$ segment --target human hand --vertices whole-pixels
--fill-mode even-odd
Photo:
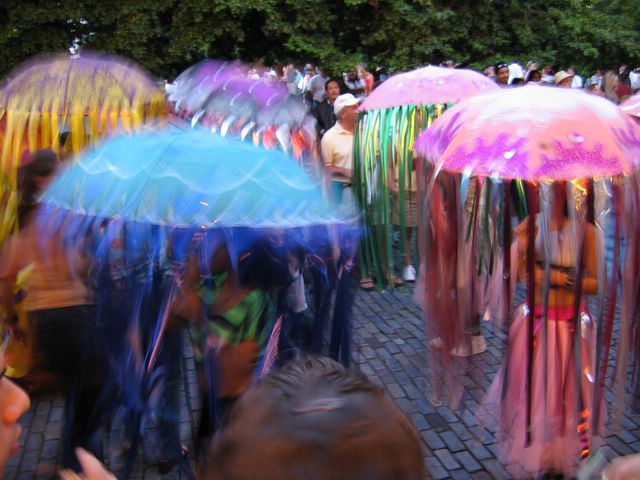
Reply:
[[[62,480],[77,480],[81,479],[88,480],[116,480],[116,477],[104,467],[105,466],[91,454],[82,448],[76,448],[75,453],[82,469],[82,474],[80,475],[70,470],[60,470],[59,475]]]
[[[632,480],[640,477],[640,454],[634,454],[614,459],[601,475],[604,480]]]
[[[520,253],[526,253],[526,247],[528,243],[528,221],[525,221],[516,227],[514,232],[517,240],[519,244],[519,251],[522,250]],[[534,238],[537,236],[538,230],[537,224],[534,229]]]

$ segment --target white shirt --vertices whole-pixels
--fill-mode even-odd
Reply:
[[[583,83],[584,85],[583,79],[582,77],[576,74],[573,78],[571,86],[571,88],[583,88]]]
[[[313,101],[314,100],[317,102],[322,102],[326,97],[325,88],[325,84],[328,79],[328,77],[319,74],[314,76],[310,79],[306,89],[312,94]]]

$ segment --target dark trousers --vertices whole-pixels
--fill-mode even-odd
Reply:
[[[351,333],[352,311],[355,300],[356,288],[356,282],[353,271],[344,269],[338,281],[335,300],[333,322],[331,333],[331,338],[329,352],[329,356],[343,365],[348,368],[350,366],[351,352]]]
[[[34,329],[34,337],[35,349],[41,357],[45,369],[57,375],[67,392],[63,446],[63,467],[78,470],[79,466],[73,450],[78,446],[83,447],[98,457],[102,458],[99,414],[95,411],[96,400],[100,395],[104,383],[105,369],[104,355],[101,346],[101,330],[95,326],[95,307],[87,305],[34,311],[30,313]]]

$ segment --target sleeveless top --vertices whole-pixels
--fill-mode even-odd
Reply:
[[[549,243],[549,262],[552,267],[571,268],[576,267],[576,264],[578,252],[576,234],[571,224],[567,224],[563,229],[556,231],[549,230],[547,234]],[[535,241],[535,247],[536,261],[543,261],[545,258],[545,254],[540,226],[538,217],[535,222],[538,229]]]

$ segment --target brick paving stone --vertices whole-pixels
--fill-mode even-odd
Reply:
[[[28,452],[41,449],[43,442],[44,434],[40,433],[35,434],[31,435],[27,438],[24,446],[23,447],[26,452]]]
[[[456,461],[449,450],[445,449],[440,449],[433,452],[447,470],[454,470],[460,468],[460,464]]]
[[[456,435],[451,431],[445,431],[440,434],[440,436],[446,444],[449,451],[454,452],[458,452],[464,450],[465,448]]]
[[[468,440],[464,441],[468,451],[478,460],[485,460],[493,457],[493,454],[487,450],[484,445],[477,440],[473,438]]]
[[[28,428],[28,431],[32,433],[37,433],[44,432],[46,426],[48,422],[48,415],[38,415],[33,418],[31,423]]]
[[[56,458],[60,446],[60,442],[53,440],[48,440],[50,441],[45,441],[42,448],[41,457],[46,460],[50,460]]]
[[[449,472],[445,469],[437,458],[432,456],[426,457],[425,463],[427,470],[431,477],[435,480],[441,480],[449,478]]]
[[[431,430],[424,430],[420,432],[420,434],[426,444],[432,451],[440,449],[447,447],[440,436],[435,431]]]
[[[460,463],[467,472],[472,473],[482,469],[481,465],[473,458],[473,456],[466,451],[461,451],[454,454],[454,458]]]
[[[39,402],[35,411],[36,416],[37,415],[48,415],[50,410],[51,404],[52,403],[48,400],[44,400],[46,401]]]
[[[487,472],[483,471],[481,472],[476,472],[472,475],[473,480],[493,480],[493,477]]]
[[[463,469],[458,469],[460,470],[449,471],[449,478],[453,479],[454,480],[468,480],[469,478],[469,473]]]
[[[418,407],[418,411],[424,414],[425,415],[433,413],[435,413],[434,407],[432,406],[430,402],[427,401],[423,398],[419,399],[418,398],[415,402]]]
[[[491,443],[493,444],[489,444],[485,445],[487,449],[491,452],[494,457],[499,457],[499,445],[496,443]]]
[[[456,435],[460,440],[467,440],[473,437],[473,436],[464,423],[460,422],[461,423],[455,422],[457,423],[450,423],[449,426]]]
[[[462,420],[467,427],[471,427],[477,425],[477,421],[474,413],[467,409],[463,409],[463,410],[459,412],[459,415]]]
[[[17,468],[14,466],[6,466],[4,470],[4,475],[6,479],[15,478],[17,475]]]
[[[607,438],[607,445],[615,451],[620,456],[629,454],[634,453],[632,449],[628,446],[628,444],[624,442],[617,436],[612,436]]]
[[[510,479],[511,477],[504,468],[497,460],[493,459],[488,459],[481,462],[485,469],[496,479]]]
[[[376,353],[372,348],[368,346],[364,346],[361,350],[361,352],[366,359],[370,359],[377,358],[377,354]]]
[[[414,413],[410,415],[410,417],[415,427],[420,431],[429,429],[429,425],[424,418],[424,416],[420,413]]]
[[[21,473],[26,472],[33,472],[36,468],[38,464],[40,452],[36,451],[26,452],[22,454],[20,464],[17,470]]]
[[[62,423],[58,422],[49,422],[45,428],[44,437],[45,440],[57,439],[61,438],[62,432]]]
[[[494,442],[494,437],[486,429],[481,426],[475,426],[470,428],[470,430],[473,434],[475,438],[479,440],[482,443],[486,445]]]
[[[410,384],[404,384],[402,387],[407,396],[408,397],[413,400],[417,400],[421,398],[422,398],[422,394],[414,385]]]
[[[401,397],[396,399],[395,400],[399,407],[408,415],[412,413],[417,412],[419,411],[415,403],[416,402],[411,402],[410,400],[405,397]]]
[[[621,431],[616,433],[616,435],[619,439],[625,443],[630,444],[635,442],[638,441],[638,437],[631,432],[627,430],[623,430]]]
[[[445,407],[440,406],[436,408],[436,411],[443,417],[445,421],[450,422],[455,422],[459,421],[459,419],[452,411]]]
[[[401,353],[401,351],[397,345],[393,342],[386,342],[385,344],[385,348],[389,353],[389,354],[393,355]]]
[[[49,414],[48,421],[51,422],[62,422],[64,419],[64,407],[62,406],[56,406],[51,408],[51,410]]]
[[[374,375],[374,370],[367,364],[360,364],[360,370],[366,375],[370,377],[370,376]]]
[[[449,429],[448,424],[442,416],[437,412],[425,414],[425,418],[432,428],[438,432],[446,431]]]
[[[396,399],[401,397],[405,397],[406,395],[404,391],[398,384],[394,383],[390,383],[384,386],[386,387],[386,388],[391,395],[393,397]]]

